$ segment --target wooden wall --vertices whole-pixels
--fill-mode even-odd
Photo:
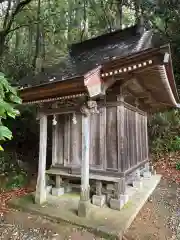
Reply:
[[[132,107],[122,106],[112,106],[100,108],[100,114],[91,115],[89,118],[90,130],[90,169],[97,170],[105,170],[115,172],[124,172],[129,169],[148,158],[147,120],[146,114]],[[81,114],[76,114],[77,124],[73,124],[72,117],[73,117],[72,113],[67,115],[59,115],[58,119],[58,123],[56,127],[58,130],[58,143],[56,158],[53,162],[53,166],[57,164],[63,166],[76,167],[80,167],[82,159],[82,118]]]

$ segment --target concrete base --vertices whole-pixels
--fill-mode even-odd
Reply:
[[[106,187],[106,189],[110,191],[114,190],[114,184],[107,184]]]
[[[132,182],[132,186],[138,189],[142,188],[143,187],[143,183],[142,180],[136,180]]]
[[[110,208],[114,209],[115,210],[119,210],[119,212],[128,201],[129,199],[128,195],[120,195],[119,199],[115,199],[111,198],[110,201]]]
[[[89,203],[89,211],[86,218],[80,217],[77,215],[79,204],[79,193],[75,193],[65,194],[60,197],[55,197],[51,195],[47,195],[47,203],[41,207],[37,204],[34,204],[33,198],[31,194],[23,197],[19,198],[12,199],[9,203],[10,206],[37,214],[59,222],[63,221],[74,224],[78,225],[85,228],[90,229],[95,232],[98,232],[109,239],[122,239],[122,236],[127,229],[131,224],[134,219],[138,213],[152,193],[159,182],[161,177],[160,175],[154,175],[149,179],[142,179],[143,183],[143,189],[136,189],[132,187],[128,186],[127,189],[127,193],[130,197],[128,203],[119,211],[108,208],[110,207],[105,207],[101,208]]]
[[[52,188],[52,186],[46,186],[46,191],[47,195],[50,194],[51,194]]]
[[[64,191],[65,193],[69,193],[72,192],[72,188],[70,184],[66,184],[68,185],[64,185]]]
[[[81,217],[87,217],[88,214],[90,209],[90,201],[85,201],[81,200],[79,201],[78,210],[78,216]]]
[[[34,198],[36,204],[41,205],[42,205],[47,202],[47,193],[45,188],[42,194],[36,192]]]
[[[147,179],[151,178],[152,174],[151,172],[146,172],[146,170],[143,174],[144,179],[145,178],[149,178]]]
[[[99,196],[97,195],[93,195],[92,199],[92,203],[97,206],[101,207],[104,206],[106,200],[106,196],[104,195]]]
[[[62,188],[52,188],[52,195],[54,196],[58,196],[56,197],[64,195],[64,187],[60,187]]]

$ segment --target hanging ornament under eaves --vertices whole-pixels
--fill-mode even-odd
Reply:
[[[73,115],[72,120],[73,124],[77,124],[77,120],[76,115],[74,112]]]
[[[53,115],[53,119],[52,122],[53,126],[57,125],[57,122],[56,115]]]

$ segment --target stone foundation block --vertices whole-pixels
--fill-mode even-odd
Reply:
[[[110,205],[110,199],[112,198],[112,194],[108,193],[106,195],[106,204],[109,205]]]
[[[46,186],[46,191],[47,195],[51,193],[52,187],[53,186]]]
[[[61,188],[52,188],[52,195],[55,196],[62,196],[64,193],[64,187],[59,187]]]
[[[156,175],[156,171],[153,166],[150,166],[150,172],[153,174],[151,175]]]
[[[92,203],[97,206],[102,207],[105,203],[106,199],[105,195],[99,195],[101,196],[95,195],[93,195],[92,199]]]
[[[110,191],[114,190],[114,184],[107,184],[106,187],[106,189]]]
[[[143,185],[143,182],[140,180],[136,180],[132,182],[132,186],[136,188],[141,189]]]
[[[85,201],[81,200],[79,201],[78,210],[78,216],[81,217],[86,217],[88,215],[90,208],[90,201],[89,200]]]
[[[65,193],[73,192],[72,191],[72,186],[69,184],[65,185],[64,184],[64,189]]]
[[[129,196],[127,195],[120,195],[119,199],[115,199],[111,198],[110,201],[110,208],[114,209],[115,210],[121,210],[126,203],[128,202],[129,198]]]
[[[152,175],[152,173],[148,171],[149,172],[144,172],[143,175],[144,178],[150,178]]]

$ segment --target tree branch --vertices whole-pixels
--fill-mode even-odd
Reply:
[[[12,13],[11,15],[8,23],[5,30],[7,33],[9,32],[12,26],[14,20],[17,14],[21,12],[24,7],[32,1],[33,0],[25,0],[21,2],[15,7],[15,9]]]
[[[7,28],[6,27],[9,16],[10,11],[11,7],[11,4],[12,0],[9,0],[8,2],[8,6],[7,7],[5,16],[3,25],[3,29]]]
[[[24,27],[29,27],[31,25],[27,24],[22,25],[18,26],[17,26],[14,28],[8,31],[8,33],[10,33]]]

